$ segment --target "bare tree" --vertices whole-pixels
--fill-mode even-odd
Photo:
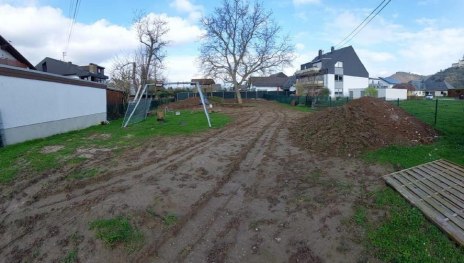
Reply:
[[[310,97],[311,101],[311,108],[315,108],[315,106],[317,102],[319,96],[329,96],[330,94],[330,90],[326,87],[314,83],[308,82],[300,82],[296,84],[297,93],[300,97],[301,96],[305,95],[306,97]]]
[[[256,1],[252,6],[245,0],[223,0],[222,5],[214,10],[214,12],[209,16],[202,18],[202,26],[206,33],[201,44],[200,55],[200,60],[203,72],[207,75],[223,79],[225,81],[233,84],[237,95],[237,99],[238,103],[242,103],[240,92],[240,87],[251,74],[258,72],[265,73],[278,67],[289,65],[293,59],[293,46],[290,42],[287,37],[282,38],[279,36],[281,29],[272,19],[272,12],[265,10],[262,3]]]
[[[132,62],[127,58],[116,57],[114,60],[112,68],[110,75],[111,77],[108,85],[113,88],[122,91],[124,94],[124,102],[127,102],[131,91],[131,87],[136,88],[137,86],[137,81],[135,77],[136,72],[135,67],[135,62]]]
[[[159,70],[163,69],[163,61],[166,56],[165,48],[169,42],[165,39],[169,29],[165,20],[159,17],[152,15],[146,15],[142,13],[136,16],[135,23],[138,39],[141,45],[136,53],[135,59],[138,67],[138,73],[140,80],[140,85],[143,87],[151,79],[159,79],[161,75]]]

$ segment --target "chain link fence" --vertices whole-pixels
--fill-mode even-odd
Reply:
[[[464,100],[456,98],[444,98],[429,100],[423,98],[417,99],[399,100],[401,99],[388,100],[388,102],[404,109],[413,115],[420,116],[422,120],[431,125],[438,127],[443,126],[453,120],[449,120],[450,116],[460,116],[460,120],[456,119],[456,121],[464,122]],[[278,102],[295,106],[299,105],[303,105],[307,107],[312,107],[317,110],[332,107],[341,106],[351,101],[352,99],[348,97],[340,97],[335,99],[330,97],[291,96],[267,94],[263,97],[268,100],[273,100]]]
[[[290,93],[287,91],[241,91],[240,94],[242,99],[262,99],[266,96],[282,96],[287,97]],[[236,92],[232,91],[218,91],[216,92],[205,92],[204,95],[208,97],[216,97],[224,99],[236,99]],[[181,92],[176,94],[176,100],[183,100],[194,97],[199,97],[198,93],[194,92]]]
[[[421,119],[427,123],[439,127],[445,125],[445,123],[450,123],[455,122],[464,123],[464,100],[455,99],[451,98],[441,98],[443,99],[425,100],[426,99],[418,100],[405,100],[392,102],[404,109],[410,113],[416,116],[421,116]],[[464,136],[464,130],[463,133]]]
[[[115,120],[124,117],[128,104],[126,103],[121,103],[117,104],[108,104],[107,107],[107,120]],[[157,108],[161,106],[175,101],[175,98],[165,97],[167,98],[164,98],[152,99],[149,106],[149,110],[152,110]]]
[[[343,97],[333,98],[329,96],[319,96],[315,97],[311,96],[287,96],[283,95],[265,94],[264,97],[265,99],[270,100],[278,101],[278,102],[295,106],[299,105],[303,105],[308,107],[312,107],[316,109],[326,108],[331,107],[342,106],[352,100],[348,97]]]

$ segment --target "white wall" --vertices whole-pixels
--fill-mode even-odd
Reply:
[[[407,90],[405,89],[397,89],[390,88],[386,89],[378,89],[378,98],[384,98],[387,100],[397,100],[395,99],[406,100],[407,98]]]
[[[334,95],[335,89],[335,83],[334,74],[328,74],[324,75],[324,83],[325,87],[327,87],[330,91],[330,95],[331,97],[335,97],[335,93]]]
[[[352,89],[364,89],[368,87],[369,82],[368,78],[358,77],[344,75],[344,80],[343,78],[344,86],[343,92],[344,92],[343,96],[349,96],[349,90]]]
[[[0,77],[0,146],[12,144],[38,138],[42,138],[56,134],[84,128],[98,124],[106,119],[106,89],[94,87],[94,84],[79,81],[73,80],[76,84],[65,84],[54,81],[70,82],[67,78],[55,76],[53,80],[40,80],[18,77],[13,77],[3,72]],[[15,69],[29,77],[38,74],[47,75],[47,73],[38,73],[29,70]]]
[[[350,89],[348,92],[348,97],[350,97],[350,99],[356,99],[361,98],[364,94],[365,89]],[[350,96],[350,92],[352,92],[352,96]]]
[[[0,49],[0,58],[9,59],[16,61],[16,58],[15,58],[8,52],[4,50]]]
[[[262,91],[281,91],[283,90],[278,87],[257,87],[253,85],[250,86],[251,90]]]
[[[3,76],[0,76],[0,111],[4,130],[5,129],[34,124],[101,113],[106,113],[106,90],[97,88],[86,87],[74,85],[43,81]]]
[[[369,79],[367,78],[350,76],[348,75],[343,75],[343,96],[345,97],[349,97],[349,92],[350,90],[359,89],[363,89],[363,90],[368,87],[369,83]],[[330,96],[335,97],[335,78],[334,74],[327,74],[325,75],[324,76],[324,83],[326,87],[330,90]]]

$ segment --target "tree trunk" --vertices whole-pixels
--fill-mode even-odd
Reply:
[[[240,90],[240,86],[237,84],[235,84],[235,89],[237,101],[238,104],[242,104],[242,100]]]

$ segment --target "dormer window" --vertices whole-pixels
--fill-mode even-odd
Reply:
[[[339,68],[343,68],[343,62],[339,61],[335,63],[335,67]]]

